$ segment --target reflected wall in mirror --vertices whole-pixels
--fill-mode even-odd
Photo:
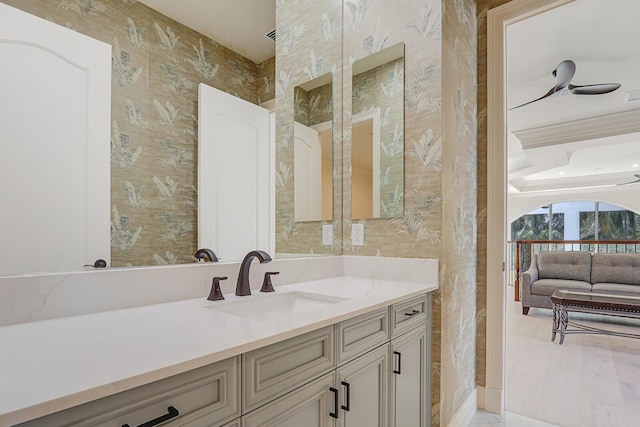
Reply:
[[[333,125],[332,74],[328,73],[294,87],[294,106],[295,110],[294,125],[294,218],[295,222],[310,221],[331,221],[333,216]]]
[[[258,105],[275,97],[275,58],[249,59],[148,7],[141,1],[83,1],[1,0],[1,2],[56,24],[62,30],[85,35],[109,44],[111,49],[109,69],[111,74],[99,83],[111,91],[109,126],[104,148],[110,151],[110,191],[101,192],[107,199],[105,208],[107,244],[111,251],[111,266],[137,266],[186,263],[194,262],[194,254],[197,249],[197,127],[197,85],[202,82]],[[49,73],[49,68],[31,63],[31,71],[40,75]],[[80,263],[76,267],[46,268],[47,271],[70,271],[83,269]],[[54,121],[62,109],[51,108],[49,117]],[[67,93],[56,98],[59,104],[71,95]],[[234,261],[222,252],[217,254],[225,261]],[[82,206],[73,205],[64,209],[83,210]],[[31,271],[19,270],[25,273],[43,270],[35,266]],[[37,126],[26,113],[26,122]],[[51,192],[50,199],[56,199],[59,193]],[[42,257],[51,257],[48,253],[37,253]],[[12,191],[20,192],[19,186],[13,186]],[[82,234],[80,241],[91,238]],[[19,273],[3,270],[1,274]],[[67,186],[57,191],[69,191]]]
[[[352,219],[401,217],[403,213],[404,185],[404,43],[399,43],[353,63],[352,86],[352,158],[351,166],[352,186]]]

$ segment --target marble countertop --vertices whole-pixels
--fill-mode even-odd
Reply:
[[[212,302],[202,298],[151,305],[0,327],[0,426],[12,425],[85,403],[234,356],[344,320],[413,296],[436,290],[438,285],[349,277],[335,277],[277,287],[275,293],[264,294],[254,291],[254,295],[245,297],[226,295],[226,301]],[[245,318],[220,310],[223,304],[240,304],[289,292],[309,292],[345,300],[298,313],[272,318]]]

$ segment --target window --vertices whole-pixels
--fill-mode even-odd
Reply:
[[[621,207],[600,202],[573,201],[569,202],[556,203],[536,209],[513,221],[511,225],[511,240],[518,240],[640,240],[640,214],[625,209]]]

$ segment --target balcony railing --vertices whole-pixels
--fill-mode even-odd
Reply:
[[[515,285],[515,301],[520,301],[520,274],[528,269],[531,263],[532,255],[544,251],[588,251],[592,253],[640,253],[640,240],[528,240],[519,240],[515,241],[509,241],[508,260],[507,282]]]

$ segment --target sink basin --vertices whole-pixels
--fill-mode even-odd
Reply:
[[[346,298],[303,292],[293,291],[295,292],[278,293],[245,300],[220,303],[212,307],[220,311],[246,319],[259,320],[272,320],[278,318],[285,318],[297,314],[319,309],[325,307],[347,300]]]

